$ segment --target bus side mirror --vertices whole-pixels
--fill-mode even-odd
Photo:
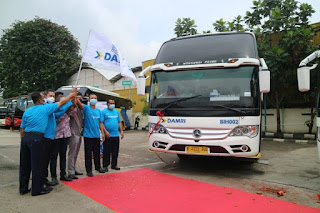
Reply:
[[[137,79],[137,95],[141,96],[145,95],[145,91],[146,79],[148,78],[140,77]]]
[[[310,67],[301,67],[297,69],[298,87],[300,92],[306,92],[310,90],[310,70],[316,67],[314,66]]]
[[[266,71],[260,71],[259,74],[259,78],[260,92],[265,93],[269,93],[270,91],[270,71],[268,70]]]

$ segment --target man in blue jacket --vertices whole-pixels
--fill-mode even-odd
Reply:
[[[43,177],[42,173],[44,158],[43,154],[44,152],[44,134],[48,124],[49,116],[53,113],[70,99],[75,97],[77,89],[75,87],[72,93],[67,97],[63,100],[57,103],[51,104],[45,104],[45,98],[43,94],[39,92],[32,93],[32,99],[35,105],[26,110],[23,116],[20,128],[21,141],[20,154],[19,184],[19,191],[22,195],[27,193],[30,191],[28,187],[29,183],[30,174],[32,171],[32,185],[31,192],[32,196],[35,196],[49,193],[51,191],[43,187],[42,183]]]
[[[59,183],[55,174],[55,169],[53,173],[51,168],[51,175],[52,179],[51,183],[47,178],[48,178],[48,169],[51,155],[53,155],[53,141],[55,137],[56,127],[56,116],[61,117],[68,109],[72,104],[73,103],[69,100],[68,102],[59,108],[53,113],[49,115],[49,118],[47,127],[44,136],[45,140],[44,141],[44,163],[42,171],[43,175],[43,184],[45,184],[51,186],[57,185]],[[50,89],[45,92],[46,98],[46,104],[51,104],[55,103],[55,92],[51,89]]]
[[[88,177],[93,177],[92,168],[92,152],[94,158],[95,170],[101,173],[106,173],[101,167],[100,156],[100,130],[103,131],[102,127],[103,125],[101,121],[101,111],[96,107],[97,101],[97,97],[94,93],[89,96],[89,101],[90,105],[83,105],[77,98],[77,103],[79,108],[83,110],[84,117],[83,130],[84,143],[85,153],[85,166]]]
[[[118,170],[120,170],[120,166],[119,168],[117,164],[118,162],[119,144],[120,140],[119,137],[121,134],[121,139],[123,139],[124,135],[120,116],[119,112],[115,109],[115,101],[111,99],[107,101],[107,105],[109,107],[103,110],[102,111],[102,117],[101,121],[103,122],[104,126],[103,131],[106,135],[106,138],[103,144],[103,169],[108,172],[108,167],[110,164],[110,155],[111,157],[111,169]],[[119,132],[120,130],[120,134],[119,136]]]

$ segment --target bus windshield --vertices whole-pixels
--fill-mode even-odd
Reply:
[[[226,62],[231,58],[259,58],[255,38],[252,34],[248,33],[241,33],[231,33],[227,34],[221,33],[212,35],[208,34],[192,37],[183,37],[175,40],[171,40],[164,43],[161,48],[158,54],[156,59],[155,64],[168,63],[170,62],[175,63],[185,62],[206,61],[210,61],[213,63],[222,63]]]
[[[172,71],[168,72],[162,71],[156,71],[152,73],[150,100],[150,115],[156,115],[156,111],[163,109],[171,103],[179,99],[188,97],[197,96],[171,105],[166,110],[166,115],[171,116],[192,116],[197,117],[220,116],[227,116],[254,115],[259,115],[260,101],[258,79],[258,66],[242,66],[244,67],[221,69],[191,70],[181,71]]]

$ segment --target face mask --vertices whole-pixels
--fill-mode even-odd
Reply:
[[[90,105],[96,105],[97,101],[97,99],[90,99]]]
[[[44,103],[47,103],[48,102],[46,97],[45,99],[44,97]]]
[[[110,104],[109,106],[109,110],[110,108],[111,110],[115,108],[115,105],[114,104]]]
[[[46,102],[49,103],[54,103],[55,102],[55,98],[54,97],[50,97],[46,99]]]

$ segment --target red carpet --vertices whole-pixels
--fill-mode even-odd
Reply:
[[[63,182],[65,184],[98,202],[118,212],[127,212],[131,213],[140,212],[150,212],[154,213],[159,212],[223,212],[236,212],[273,213],[277,212],[286,213],[302,212],[304,213],[315,212],[319,213],[320,209],[303,206],[269,197],[246,192],[230,188],[226,188],[205,183],[189,179],[182,178],[158,172],[148,169],[140,169],[136,170],[95,176],[91,178],[84,178],[70,182]]]

